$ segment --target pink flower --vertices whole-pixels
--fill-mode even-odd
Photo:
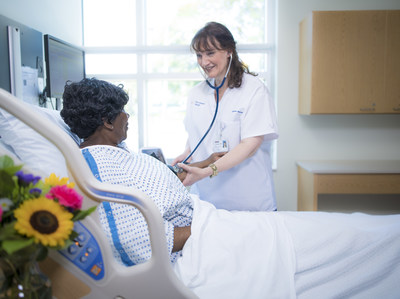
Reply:
[[[52,199],[57,199],[60,204],[66,207],[72,208],[75,209],[81,209],[83,197],[73,189],[66,186],[66,185],[62,185],[60,186],[56,186],[52,187],[46,196],[47,198]]]

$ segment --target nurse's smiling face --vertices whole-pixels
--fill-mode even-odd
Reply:
[[[230,53],[225,50],[219,50],[215,48],[211,48],[203,51],[197,51],[196,54],[198,63],[205,73],[209,78],[215,78],[218,85],[223,79],[226,73],[228,66]]]

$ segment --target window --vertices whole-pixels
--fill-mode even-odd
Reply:
[[[86,52],[86,77],[93,77],[124,85],[130,96],[128,111],[131,115],[127,141],[128,146],[134,150],[147,146],[161,147],[167,159],[173,159],[184,150],[187,136],[183,124],[185,113],[188,90],[203,79],[198,69],[195,55],[190,52],[189,45],[194,34],[209,21],[217,21],[227,26],[235,37],[240,58],[268,85],[273,96],[274,92],[274,28],[275,0],[216,0],[212,1],[188,0],[161,1],[156,0],[83,0],[84,45]]]

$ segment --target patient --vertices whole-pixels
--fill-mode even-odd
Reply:
[[[98,167],[92,168],[92,172],[100,172],[98,179],[105,182],[135,187],[144,192],[153,199],[164,219],[165,229],[172,262],[174,262],[190,234],[190,226],[192,218],[192,204],[189,193],[175,174],[165,165],[149,155],[130,152],[127,154],[128,149],[118,147],[127,136],[129,114],[123,110],[128,101],[128,96],[122,87],[103,81],[95,79],[84,79],[77,83],[66,84],[63,96],[63,108],[60,114],[73,133],[84,139],[80,146],[85,157],[91,167],[90,161],[96,161]],[[107,230],[107,234],[112,243],[120,245],[114,246],[115,254],[125,265],[132,265],[143,262],[151,257],[151,251],[146,222],[140,212],[134,207],[105,203],[100,206],[101,222]],[[115,230],[111,230],[113,223],[117,224]],[[122,236],[126,239],[113,242]],[[128,240],[127,236],[136,236]]]
[[[134,187],[144,192],[155,202],[163,219],[171,261],[175,272],[180,279],[201,298],[236,298],[317,298],[323,297],[358,298],[396,298],[400,292],[400,215],[384,216],[314,212],[231,212],[218,209],[189,193],[175,174],[164,164],[150,156],[131,152],[118,146],[127,136],[129,115],[123,110],[129,99],[121,87],[96,79],[84,79],[79,82],[66,84],[61,115],[74,133],[84,140],[80,146],[83,154],[95,177],[100,181]],[[117,260],[128,266],[144,262],[151,257],[151,248],[145,219],[137,209],[130,206],[104,202],[99,207],[100,219]]]

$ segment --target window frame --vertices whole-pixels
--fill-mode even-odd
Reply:
[[[149,46],[145,44],[146,36],[145,20],[146,12],[146,0],[131,0],[136,2],[136,46],[106,47],[91,47],[83,46],[86,54],[135,54],[137,61],[137,73],[117,74],[97,74],[86,73],[87,77],[95,77],[106,80],[136,80],[136,93],[138,109],[136,117],[138,122],[138,144],[139,148],[146,147],[147,138],[146,117],[147,113],[146,100],[146,82],[153,79],[174,80],[202,80],[201,74],[188,73],[184,72],[164,73],[147,73],[145,69],[145,55],[150,54],[191,54],[189,44],[185,45],[175,45]],[[263,54],[267,55],[267,70],[264,72],[257,72],[259,77],[265,81],[269,89],[272,98],[275,99],[276,55],[276,0],[265,0],[265,16],[267,29],[265,33],[268,39],[266,43],[254,44],[237,44],[237,50],[239,55],[248,53]],[[276,169],[276,142],[274,142],[271,153],[273,164],[273,169]],[[84,25],[83,3],[82,0],[82,21]]]

